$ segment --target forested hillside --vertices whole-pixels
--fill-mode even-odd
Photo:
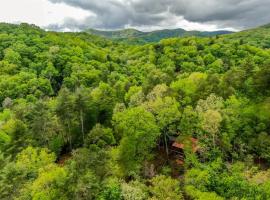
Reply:
[[[85,33],[67,33],[47,32],[35,26],[26,24],[14,25],[1,23],[0,29],[0,199],[35,200],[92,200],[218,200],[229,199],[266,200],[270,198],[270,30],[267,26],[224,36],[172,38],[145,45],[133,45],[109,40]]]
[[[92,29],[89,29],[85,30],[85,32],[96,35],[104,37],[118,41],[125,42],[131,44],[144,44],[152,42],[159,42],[160,40],[175,37],[182,37],[195,36],[202,37],[213,36],[232,33],[231,31],[226,31],[224,30],[208,32],[206,31],[188,31],[178,28],[180,29],[167,29],[148,32],[145,32],[139,31],[135,29],[127,29],[115,31],[104,31]]]

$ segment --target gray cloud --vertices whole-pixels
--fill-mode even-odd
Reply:
[[[186,19],[190,21],[202,22],[213,22],[217,23],[219,22],[224,25],[231,26],[237,28],[246,28],[256,26],[270,22],[270,11],[269,13],[270,5],[270,0],[218,0],[192,0],[192,3],[190,3],[186,0],[180,0],[177,6],[173,7],[171,11],[176,14],[182,14]]]
[[[60,25],[52,25],[48,28],[58,28],[83,29],[87,28],[114,29],[124,28],[126,26],[134,26],[138,27],[143,26],[165,26],[169,27],[174,26],[178,17],[186,20],[189,22],[194,22],[204,24],[213,24],[220,28],[230,27],[237,29],[249,28],[268,23],[270,22],[270,0],[48,0],[54,3],[64,3],[71,6],[83,9],[95,14],[80,21],[72,19],[66,19],[64,23]]]

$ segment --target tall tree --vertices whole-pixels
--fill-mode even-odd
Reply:
[[[116,133],[119,139],[121,137],[119,148],[119,161],[125,174],[130,175],[133,173],[137,173],[141,167],[142,162],[149,157],[152,148],[155,147],[157,138],[159,135],[159,129],[152,114],[141,107],[136,107],[134,108],[128,109],[122,112],[116,113],[113,117],[113,122]]]
[[[74,112],[74,97],[71,93],[67,88],[62,88],[64,89],[61,89],[57,98],[56,111],[56,112],[62,123],[64,127],[67,134],[66,133],[66,138],[65,138],[69,144],[69,147],[71,151],[72,149],[72,125],[74,122],[74,117],[75,119]]]

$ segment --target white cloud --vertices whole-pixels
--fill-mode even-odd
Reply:
[[[61,3],[54,4],[46,0],[0,0],[0,21],[3,22],[14,23],[23,22],[32,23],[42,27],[46,26],[53,23],[63,23],[65,18],[69,17],[78,20],[80,20],[91,15],[91,13],[82,9],[73,7],[65,4]]]

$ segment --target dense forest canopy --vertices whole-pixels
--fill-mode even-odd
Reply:
[[[140,200],[176,200],[187,199],[202,200],[243,199],[252,200],[257,199],[266,200],[270,198],[270,31],[268,26],[232,34],[201,38],[197,37],[171,38],[144,45],[113,41],[86,33],[69,33],[47,32],[33,25],[24,24],[16,25],[0,23],[0,200],[18,199],[51,200],[57,199]],[[175,143],[180,145],[183,151],[183,158],[180,162],[171,151],[170,141],[172,137]]]

